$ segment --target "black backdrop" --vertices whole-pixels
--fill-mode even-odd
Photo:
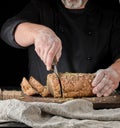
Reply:
[[[20,83],[22,79],[23,76],[27,76],[27,50],[22,50],[13,48],[9,46],[3,41],[0,38],[0,88],[9,89],[19,89],[20,87]],[[19,12],[29,1],[30,0],[15,0],[17,1],[9,0],[2,0],[0,6],[0,28],[4,22],[9,18],[13,16]]]
[[[27,67],[28,69],[27,62],[28,64],[27,55],[27,50],[21,50],[13,48],[9,46],[3,41],[0,38],[0,88],[9,89],[20,89],[20,83],[23,77],[23,76],[27,76]],[[1,27],[5,20],[14,15],[18,13],[29,1],[30,0],[15,0],[17,1],[9,0],[2,0],[0,6],[0,27]],[[119,11],[119,4],[118,0],[95,0],[96,2],[104,8],[113,9],[111,10]]]

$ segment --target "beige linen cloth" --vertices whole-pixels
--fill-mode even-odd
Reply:
[[[89,101],[81,99],[76,99],[72,100],[62,103],[54,103],[34,102],[26,102],[15,99],[10,99],[8,100],[1,100],[0,103],[0,123],[3,122],[18,122],[26,124],[28,126],[35,128],[120,128],[120,108],[110,109],[104,109],[94,110],[93,108],[93,104]]]

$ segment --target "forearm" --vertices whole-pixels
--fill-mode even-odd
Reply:
[[[119,80],[120,78],[120,58],[116,60],[110,67],[114,69],[119,75]]]
[[[13,36],[15,36],[15,40],[20,46],[25,47],[29,46],[33,44],[35,39],[35,35],[38,33],[36,33],[37,31],[35,30],[39,29],[39,30],[43,28],[44,26],[45,28],[45,26],[32,23],[26,22],[19,24],[16,29],[15,31],[15,35]]]
[[[118,88],[120,81],[120,59],[117,59],[112,65],[105,69],[101,69],[96,72],[96,76],[92,83],[93,89],[93,93],[97,95],[99,97],[103,96],[107,96],[111,94],[114,90]]]
[[[25,22],[20,24],[19,24],[16,29],[15,34],[15,40],[20,46],[25,47],[29,46],[33,44],[34,44],[35,48],[34,49],[38,55],[44,63],[46,66],[48,71],[49,70],[51,69],[51,66],[53,62],[54,57],[56,56],[57,61],[57,63],[61,55],[62,45],[60,38],[59,38],[53,30],[48,27],[47,27],[43,25],[36,24]]]

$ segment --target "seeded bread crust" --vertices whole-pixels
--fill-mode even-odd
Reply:
[[[46,86],[44,86],[32,76],[29,78],[29,82],[24,76],[21,83],[21,87],[23,92],[28,95],[39,94],[43,97],[52,96],[55,98],[61,98],[59,97],[68,98],[86,97],[94,96],[94,94],[92,92],[92,86],[91,84],[95,76],[95,74],[85,73],[69,73],[65,72],[67,73],[60,73],[59,75],[61,83],[61,87],[59,81],[59,80],[56,74],[55,73],[51,73],[47,75],[47,77]],[[62,92],[62,94],[60,93]],[[62,88],[62,91],[61,90]]]
[[[95,95],[92,92],[92,88],[91,84],[95,76],[94,74],[82,73],[61,73],[59,74],[62,87],[62,97],[60,94],[60,86],[57,76],[56,78],[56,74],[52,73],[47,76],[47,85],[49,88],[51,94],[55,97],[73,98],[76,97],[87,97]]]
[[[46,83],[51,94],[52,95],[56,98],[60,98],[61,96],[60,89],[60,85],[57,75],[55,73],[51,73],[47,75],[47,82]]]

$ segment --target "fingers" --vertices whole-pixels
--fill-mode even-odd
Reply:
[[[52,43],[44,43],[41,47],[37,47],[36,50],[37,53],[43,62],[46,64],[47,62],[48,57],[52,58],[51,59],[52,62],[52,59],[57,53],[58,55],[61,54],[61,48],[62,50],[60,43],[58,42],[54,42]]]
[[[46,28],[42,30],[39,30],[37,35],[35,39],[34,46],[35,44],[35,50],[38,56],[39,56],[46,66],[47,70],[50,70],[51,68],[51,66],[53,62],[54,57],[56,56],[57,60],[58,61],[61,55],[62,45],[61,41],[57,35],[50,29]]]
[[[92,83],[93,88],[94,87],[98,85],[104,77],[105,73],[104,75],[104,70],[102,69],[97,71],[96,76]]]
[[[101,91],[100,94],[98,94],[99,97],[104,96],[108,96],[113,92],[113,88],[111,88],[115,85],[112,83],[112,80],[110,84],[106,84]]]
[[[106,77],[105,75],[105,77],[101,79],[101,80],[96,86],[93,90],[93,94],[94,93],[100,92],[109,81]]]
[[[61,46],[59,50],[56,54],[56,56],[57,62],[58,62],[61,56],[62,52],[62,47]]]
[[[93,89],[93,93],[94,93],[99,97],[103,96],[107,96],[111,94],[112,93],[114,89],[113,88],[114,85],[112,81],[103,79],[104,80]]]
[[[48,52],[45,63],[46,65],[47,70],[50,70],[53,62],[53,60],[59,50],[58,51],[58,47],[55,47],[54,44]]]
[[[50,49],[49,50],[47,54],[47,56],[45,62],[47,70],[51,70],[51,68],[53,61],[54,57],[56,57],[58,63],[58,61],[61,55],[62,46],[61,45],[61,41],[59,42],[54,43]],[[59,40],[58,39],[58,41],[59,41]]]
[[[100,70],[96,72],[96,76],[92,83],[93,89],[94,90],[92,90],[94,94],[95,94],[99,97],[103,96],[107,96],[109,95],[118,87],[119,83],[118,76],[116,75],[117,76],[113,75],[116,74],[112,71],[107,69],[108,70],[102,70],[104,69]]]

